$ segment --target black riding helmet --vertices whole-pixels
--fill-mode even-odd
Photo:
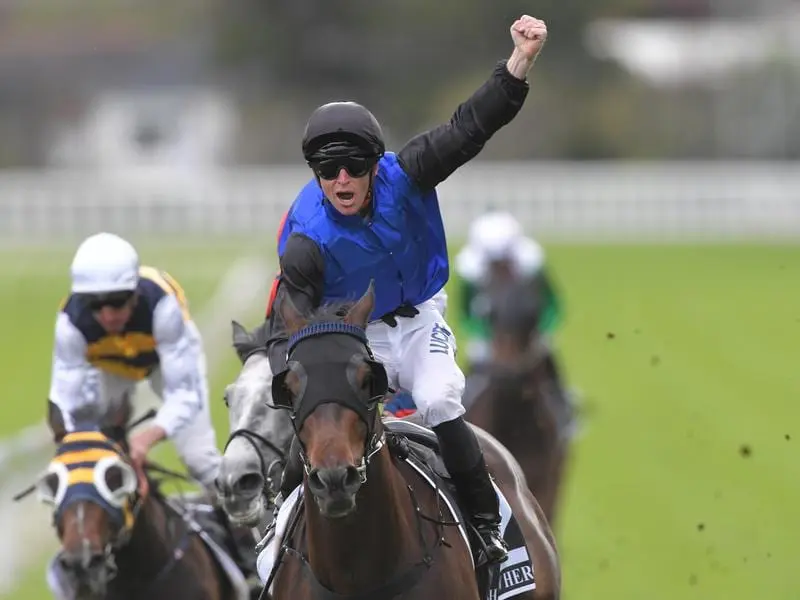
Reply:
[[[302,144],[303,155],[307,162],[317,162],[326,158],[339,157],[344,155],[378,159],[385,154],[385,144],[381,127],[372,113],[360,104],[353,102],[333,102],[321,106],[313,112],[306,126]]]

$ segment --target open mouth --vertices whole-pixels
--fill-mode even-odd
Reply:
[[[260,521],[266,509],[264,505],[263,498],[260,497],[251,502],[245,507],[227,505],[223,502],[226,511],[231,521],[238,525],[250,525]]]
[[[338,192],[335,194],[338,201],[344,206],[351,206],[354,202],[354,192]]]

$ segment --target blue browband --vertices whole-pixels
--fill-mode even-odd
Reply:
[[[318,323],[310,325],[301,329],[292,335],[289,339],[287,349],[287,357],[300,341],[313,337],[326,334],[345,334],[355,337],[361,341],[369,348],[368,341],[365,330],[358,326],[336,321],[338,322],[332,322]]]

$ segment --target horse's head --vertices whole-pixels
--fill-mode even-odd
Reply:
[[[542,296],[536,286],[526,281],[512,283],[496,288],[491,295],[490,323],[493,334],[492,343],[492,357],[494,365],[498,371],[518,371],[532,365],[531,354],[537,348],[539,341],[538,325],[542,309]]]
[[[124,436],[116,440],[97,428],[82,428],[65,435],[58,445],[57,450],[45,473],[36,485],[39,498],[54,508],[54,521],[62,546],[59,561],[64,572],[73,579],[79,597],[104,597],[107,584],[116,574],[115,553],[129,538],[142,500],[138,493],[138,477],[126,454]]]
[[[383,365],[374,360],[369,349],[365,332],[368,319],[374,307],[374,292],[371,284],[365,295],[346,312],[343,307],[328,307],[309,318],[302,316],[287,298],[281,305],[281,312],[290,334],[287,369],[276,376],[273,385],[273,397],[276,405],[289,410],[302,448],[301,454],[305,469],[307,485],[324,517],[335,518],[347,516],[355,510],[357,493],[366,479],[366,471],[371,457],[382,447],[383,433],[378,407],[387,390],[387,377]]]
[[[271,506],[279,489],[280,479],[293,432],[288,413],[273,409],[269,392],[272,378],[266,346],[267,328],[262,326],[249,333],[239,323],[233,322],[233,343],[243,366],[238,378],[226,388],[224,399],[229,412],[230,432],[217,479],[217,486],[222,506],[235,523],[254,527],[263,520]]]

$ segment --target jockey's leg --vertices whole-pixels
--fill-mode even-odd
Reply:
[[[417,307],[420,312],[415,318],[399,318],[394,348],[400,354],[398,364],[403,365],[399,374],[399,384],[411,390],[424,422],[434,430],[438,437],[443,459],[456,487],[468,517],[484,542],[487,560],[491,563],[500,562],[507,557],[507,548],[499,532],[500,518],[498,499],[489,474],[476,435],[463,418],[465,410],[461,402],[466,380],[455,360],[456,346],[455,338],[433,302],[429,301]]]
[[[448,295],[444,287],[431,299],[435,304],[437,309],[443,318],[446,318],[447,314],[447,310],[449,301]]]

